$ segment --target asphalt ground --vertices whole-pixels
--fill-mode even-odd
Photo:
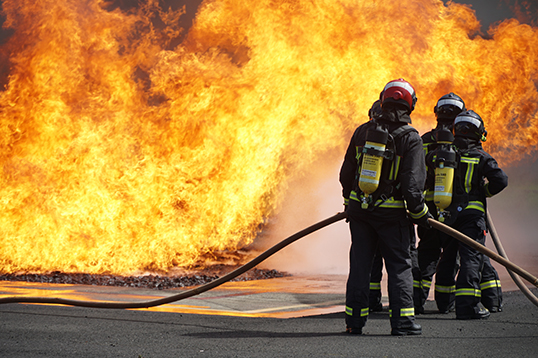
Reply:
[[[20,304],[0,304],[0,357],[411,357],[538,357],[538,308],[511,284],[504,290],[504,312],[492,314],[488,320],[456,321],[454,313],[445,315],[437,313],[433,301],[427,301],[425,314],[417,316],[417,322],[423,326],[423,335],[400,337],[391,336],[386,296],[384,312],[371,313],[362,336],[345,334],[343,306],[345,275],[317,277],[291,277],[249,282],[227,283],[215,289],[182,301],[149,309],[125,310],[88,308],[54,305]],[[19,295],[35,295],[99,301],[145,301],[177,293],[177,290],[156,291],[127,288],[68,285],[33,284],[1,281],[0,286],[0,297]],[[532,292],[538,295],[538,290],[533,287]]]

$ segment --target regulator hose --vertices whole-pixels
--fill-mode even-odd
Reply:
[[[124,309],[147,308],[161,305],[188,298],[197,295],[214,288],[238,276],[254,267],[272,255],[285,247],[301,238],[329,225],[346,218],[347,216],[345,212],[340,212],[333,216],[319,222],[304,229],[285,239],[264,252],[244,265],[225,275],[208,283],[172,296],[149,301],[127,303],[121,302],[96,302],[44,297],[16,297],[16,296],[0,298],[0,304],[15,303],[29,303],[52,304],[58,304],[83,307],[117,309]]]
[[[431,218],[428,218],[428,223],[433,227],[451,236],[478,251],[486,255],[515,273],[524,278],[538,288],[538,278],[532,275],[528,272],[499,255],[484,246],[458,231],[442,223]]]
[[[486,211],[486,217],[487,225],[489,229],[491,236],[498,253],[504,258],[508,259],[507,255],[501,242],[498,236],[497,232],[490,215],[489,211]],[[518,287],[524,294],[534,305],[538,306],[538,298],[531,292],[518,275],[517,275],[509,269],[507,267],[507,271],[511,277]]]

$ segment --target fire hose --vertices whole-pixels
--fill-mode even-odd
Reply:
[[[282,249],[301,238],[327,226],[346,218],[348,214],[341,212],[306,228],[285,239],[264,252],[244,265],[229,273],[215,280],[200,286],[175,295],[154,300],[130,303],[118,302],[98,302],[74,300],[60,298],[42,297],[8,297],[0,298],[0,304],[15,303],[26,303],[57,304],[95,308],[126,309],[147,308],[161,305],[181,300],[203,293],[227,282],[249,270]],[[461,233],[433,219],[427,220],[431,226],[446,233],[498,262],[510,270],[516,273],[538,287],[538,279],[526,271]]]
[[[490,215],[488,210],[486,214],[487,225],[489,229],[491,236],[493,242],[496,248],[500,255],[507,259],[508,258],[500,240],[498,236],[497,232]],[[525,295],[534,305],[538,306],[538,298],[531,292],[518,275],[517,275],[509,269],[507,267],[507,271],[511,277],[518,287]]]

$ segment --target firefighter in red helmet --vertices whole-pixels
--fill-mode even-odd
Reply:
[[[348,147],[340,172],[340,177],[351,233],[350,266],[346,289],[346,332],[360,335],[369,315],[369,288],[372,265],[378,246],[384,259],[388,277],[388,289],[391,335],[416,335],[422,332],[421,326],[415,323],[413,299],[413,282],[410,245],[414,232],[413,222],[428,226],[427,219],[432,217],[425,204],[423,194],[426,172],[421,138],[417,131],[409,125],[416,102],[415,90],[410,83],[402,79],[387,82],[381,94],[381,116],[356,128]]]

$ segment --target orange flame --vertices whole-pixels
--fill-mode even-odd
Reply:
[[[343,153],[352,129],[366,120],[366,112],[387,80],[402,77],[414,84],[419,98],[413,117],[415,127],[425,132],[435,123],[432,111],[438,97],[452,90],[484,118],[489,135],[486,147],[504,166],[536,155],[538,140],[538,28],[510,19],[491,29],[487,40],[479,34],[480,24],[468,6],[434,0],[372,1],[348,0],[227,0],[203,2],[185,39],[177,46],[173,45],[187,33],[178,26],[185,9],[162,9],[157,0],[145,0],[140,7],[126,11],[111,8],[104,0],[3,0],[4,26],[15,31],[4,47],[11,65],[8,84],[0,96],[0,224],[0,272],[51,271],[127,274],[143,270],[169,270],[175,267],[188,267],[218,250],[235,250],[252,243],[265,219],[279,210],[287,181],[295,174],[312,170],[311,163],[330,152]]]

